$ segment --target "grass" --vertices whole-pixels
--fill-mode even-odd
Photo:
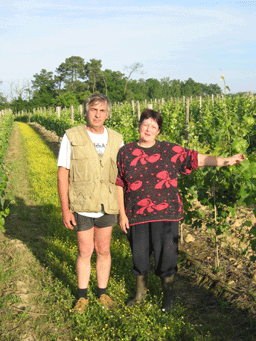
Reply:
[[[239,330],[227,330],[227,326],[232,325],[229,319],[230,310],[219,308],[211,314],[210,309],[205,306],[205,297],[213,305],[217,304],[210,295],[199,288],[195,288],[186,280],[179,282],[179,286],[187,284],[190,298],[197,289],[198,301],[197,310],[186,301],[177,304],[177,309],[171,314],[163,314],[160,309],[162,297],[159,278],[151,274],[149,278],[149,291],[147,301],[135,307],[127,307],[126,303],[135,294],[135,279],[132,273],[132,262],[130,249],[126,238],[117,226],[114,227],[111,247],[112,253],[112,267],[108,291],[117,304],[116,308],[110,311],[101,307],[95,298],[96,289],[95,254],[92,259],[92,270],[89,291],[90,306],[84,315],[73,314],[72,309],[77,293],[75,266],[77,247],[74,233],[65,229],[62,222],[56,183],[56,157],[33,129],[20,122],[19,127],[23,143],[19,139],[18,130],[16,145],[13,151],[13,157],[9,157],[10,181],[8,188],[8,198],[11,203],[11,213],[6,224],[6,238],[3,242],[4,248],[0,260],[5,265],[0,268],[0,278],[1,288],[6,295],[1,296],[1,305],[3,309],[1,333],[4,340],[18,340],[31,334],[36,340],[88,340],[93,341],[122,340],[137,341],[186,340],[190,341],[236,340]],[[17,290],[17,283],[22,280],[30,298],[27,304]],[[250,340],[250,329],[245,329],[242,337],[237,340]],[[21,311],[14,308],[16,300],[25,308]],[[9,288],[14,291],[8,295]],[[14,146],[14,137],[11,144]]]

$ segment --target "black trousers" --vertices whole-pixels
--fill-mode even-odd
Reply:
[[[132,225],[128,230],[127,237],[129,241],[132,252],[133,262],[133,273],[137,276],[147,274],[150,270],[150,256],[154,250],[155,264],[155,274],[163,278],[165,277],[169,277],[177,273],[178,248],[179,226],[179,221],[161,221],[159,222],[154,222]]]

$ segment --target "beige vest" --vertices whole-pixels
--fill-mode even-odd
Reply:
[[[74,212],[100,212],[102,203],[104,207],[104,211],[108,214],[118,214],[119,210],[117,196],[117,192],[115,184],[117,175],[117,169],[116,162],[117,154],[123,140],[121,135],[111,129],[107,128],[108,134],[108,142],[102,158],[100,158],[93,143],[90,138],[85,125],[67,129],[66,133],[71,144],[71,155],[69,187],[69,192],[70,210]]]

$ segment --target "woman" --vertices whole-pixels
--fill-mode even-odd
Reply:
[[[147,290],[147,278],[150,267],[150,255],[154,249],[156,275],[160,276],[164,295],[162,305],[162,311],[170,311],[174,306],[174,297],[172,288],[174,277],[177,271],[179,222],[183,217],[183,207],[177,186],[177,179],[179,174],[190,174],[191,170],[206,166],[228,166],[240,163],[244,157],[240,154],[227,158],[213,157],[201,154],[195,151],[183,148],[176,144],[164,141],[157,141],[156,137],[160,132],[162,124],[162,117],[160,113],[147,109],[141,115],[139,126],[140,141],[130,143],[122,147],[119,151],[117,159],[118,173],[116,184],[117,188],[120,213],[119,218],[119,224],[121,228],[127,235],[131,247],[133,258],[133,271],[136,277],[137,290],[135,298],[127,304],[131,306],[145,299]]]

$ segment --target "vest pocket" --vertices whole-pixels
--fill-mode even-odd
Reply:
[[[70,187],[69,194],[69,199],[71,204],[75,211],[80,210],[85,211],[89,211],[92,202],[92,198],[94,190],[95,185],[90,183],[79,182],[75,182],[77,183],[73,183]]]
[[[80,159],[84,159],[88,158],[89,152],[90,152],[87,145],[79,145],[74,143],[76,142],[72,142],[71,145],[72,145],[71,154],[71,159],[75,160]]]
[[[91,162],[87,159],[83,159],[85,160],[77,160],[73,165],[71,175],[73,183],[74,182],[85,182],[89,181],[92,177],[92,166]]]
[[[83,182],[79,184],[73,184],[70,188],[69,193],[69,197],[70,201],[74,207],[79,206],[83,206],[84,202],[85,198],[86,200],[86,195],[88,192],[86,193]]]

